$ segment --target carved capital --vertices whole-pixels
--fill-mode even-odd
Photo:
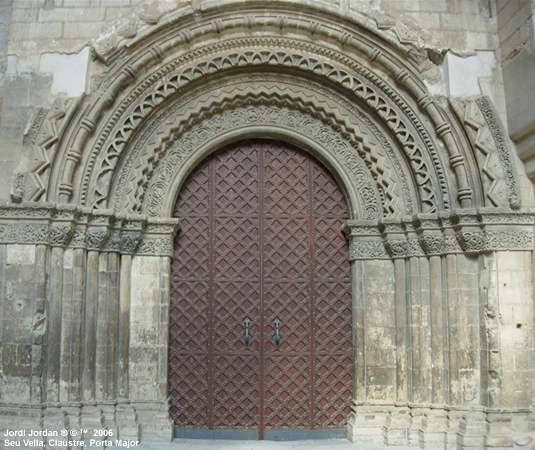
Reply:
[[[110,232],[110,230],[106,228],[101,227],[99,228],[95,227],[87,231],[86,236],[86,247],[90,250],[101,250],[106,242]]]
[[[415,238],[409,238],[408,241],[408,256],[413,257],[418,257],[425,256],[425,254],[418,239],[419,238],[413,237]]]
[[[374,220],[357,220],[359,221],[353,220],[355,221],[347,221],[343,226],[343,230],[349,240],[350,239],[357,236],[361,237],[368,236],[381,236],[381,231],[379,227],[379,222]]]
[[[86,247],[90,250],[101,250],[103,249],[110,234],[111,230],[112,215],[111,211],[101,210],[103,211],[93,212],[87,217],[87,230],[85,238],[86,242]]]
[[[123,232],[120,236],[120,249],[121,253],[126,254],[133,254],[137,252],[139,246],[141,241],[141,237],[140,233],[130,232]]]
[[[421,247],[424,251],[427,256],[431,256],[440,255],[444,253],[445,249],[444,240],[441,235],[432,235],[430,234],[426,235],[424,234],[418,238]]]
[[[50,227],[49,234],[49,244],[52,246],[66,246],[70,240],[73,234],[74,230],[74,223],[65,224],[67,223],[54,224]]]
[[[388,253],[386,251],[382,242],[364,241],[355,241],[350,244],[349,251],[349,259],[352,261],[362,259],[384,259],[388,257]]]
[[[180,226],[178,219],[156,219],[152,218],[148,220],[146,229],[142,239],[137,253],[143,255],[164,256],[173,256],[173,239]]]
[[[487,241],[486,237],[483,232],[472,231],[474,232],[461,232],[456,235],[458,241],[460,245],[464,252],[470,253],[475,252],[481,252],[487,250]]]
[[[407,240],[395,239],[387,239],[384,245],[387,251],[391,258],[403,258],[407,257],[411,255],[409,244]]]
[[[534,250],[534,236],[535,211],[529,210],[515,211],[494,208],[455,212],[449,215],[421,214],[413,218],[407,217],[401,219],[348,221],[343,228],[349,242],[349,260],[366,259],[391,259],[415,256],[430,256],[457,253],[478,253],[486,251],[511,250]],[[180,227],[178,219],[172,218],[168,219],[115,215],[110,211],[99,211],[67,205],[23,203],[19,205],[0,205],[0,244],[42,244],[52,246],[66,246],[91,250],[160,256],[171,256],[173,252],[173,237]]]

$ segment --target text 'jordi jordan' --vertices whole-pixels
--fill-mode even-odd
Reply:
[[[5,437],[33,437],[52,436],[50,437],[58,436],[58,431],[38,430],[29,430],[27,433],[27,430],[7,430],[3,433]]]

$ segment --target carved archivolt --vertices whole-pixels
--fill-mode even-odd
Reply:
[[[196,55],[187,55],[182,59],[172,61],[140,83],[133,91],[139,93],[133,102],[131,96],[126,98],[117,110],[121,111],[122,122],[112,120],[96,142],[93,156],[88,160],[80,195],[85,202],[85,194],[90,185],[89,173],[96,173],[99,179],[96,188],[101,194],[95,203],[95,207],[107,207],[101,203],[108,197],[107,188],[116,164],[122,156],[139,124],[155,113],[159,106],[187,89],[188,85],[202,78],[237,68],[241,70],[249,67],[278,66],[296,71],[293,77],[300,78],[303,71],[328,77],[330,82],[337,82],[349,94],[363,104],[365,108],[374,110],[377,120],[390,131],[410,165],[416,181],[422,209],[428,213],[447,208],[450,203],[441,162],[435,147],[421,122],[414,113],[410,117],[391,99],[398,99],[402,107],[408,108],[385,84],[376,79],[376,83],[384,85],[385,92],[364,76],[375,77],[361,66],[362,76],[346,67],[338,68],[328,59],[321,55],[307,53],[316,46],[276,38],[256,39],[234,40],[210,47],[206,47],[201,51],[207,55],[201,59]],[[267,51],[258,49],[272,44],[283,48],[277,50]],[[245,45],[250,45],[253,40],[257,47],[241,48]],[[65,175],[63,185],[70,184]],[[323,53],[334,53],[328,49],[323,49]],[[197,113],[194,109],[187,113],[193,115]],[[291,47],[298,46],[299,53]],[[238,51],[228,53],[238,46]],[[343,56],[339,54],[338,59],[343,60]],[[290,47],[290,51],[282,46]]]
[[[247,137],[273,136],[289,140],[315,154],[333,171],[352,206],[352,219],[375,219],[490,205],[515,208],[520,205],[517,184],[508,149],[500,139],[499,123],[490,108],[481,109],[484,119],[464,117],[457,106],[461,124],[449,108],[429,95],[407,47],[392,48],[385,41],[357,25],[339,21],[315,11],[272,10],[242,9],[239,18],[229,10],[206,9],[201,17],[169,15],[167,26],[157,27],[129,48],[105,58],[109,71],[98,89],[75,106],[63,123],[58,115],[47,117],[61,133],[55,139],[51,161],[15,176],[14,200],[42,200],[73,204],[100,210],[113,209],[115,213],[146,214],[152,217],[166,216],[182,182],[194,165],[219,145]],[[481,139],[460,131],[464,127],[471,130],[488,130],[493,138],[480,145]],[[27,189],[27,181],[38,176],[43,185],[38,190]]]
[[[485,97],[464,100],[456,99],[451,101],[453,107],[459,118],[465,125],[466,130],[474,150],[479,169],[482,176],[482,182],[485,195],[485,204],[489,206],[505,206],[520,207],[520,202],[514,166],[511,155],[509,140],[499,121],[490,101]]]
[[[221,145],[226,140],[257,135],[285,138],[299,143],[329,165],[341,177],[341,184],[349,188],[347,195],[350,205],[355,203],[355,211],[360,209],[367,219],[376,218],[385,214],[384,210],[395,217],[413,213],[414,199],[409,187],[409,171],[393,150],[393,145],[380,130],[372,128],[344,107],[342,98],[320,92],[311,92],[310,86],[294,83],[287,77],[239,76],[213,86],[207,94],[203,88],[189,94],[184,102],[175,102],[171,108],[159,111],[158,116],[149,129],[135,139],[135,146],[124,151],[124,165],[119,169],[116,184],[97,183],[107,190],[89,199],[93,203],[109,199],[113,201],[115,210],[160,216],[172,206],[173,197],[160,194],[167,192],[176,192],[185,175],[209,152]]]

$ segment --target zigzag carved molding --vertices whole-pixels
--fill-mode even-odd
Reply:
[[[473,206],[483,189],[474,173],[476,157],[467,151],[466,138],[458,132],[458,123],[451,122],[453,116],[427,93],[414,61],[391,47],[386,41],[348,22],[341,26],[319,10],[316,18],[312,7],[307,14],[289,10],[282,16],[272,17],[259,28],[262,14],[269,16],[272,12],[256,10],[244,15],[248,20],[237,19],[214,10],[188,25],[187,18],[176,27],[164,28],[139,40],[135,47],[126,49],[124,54],[111,62],[106,80],[98,91],[82,102],[75,115],[76,119],[60,137],[57,154],[62,156],[49,161],[52,167],[50,182],[43,187],[42,199],[86,204],[88,181],[93,169],[113,173],[131,139],[162,105],[181,95],[208,76],[221,76],[234,70],[264,71],[272,68],[334,86],[365,111],[377,123],[389,129],[411,167],[413,184],[418,186],[420,204],[417,209],[428,212]],[[499,159],[508,178],[507,193],[512,208],[519,206],[518,189],[510,166],[508,152],[499,150]],[[379,188],[382,204],[386,205],[391,197],[380,171],[374,170],[374,177],[384,186]],[[493,204],[501,203],[501,191],[493,185],[491,195]],[[498,173],[486,165],[482,174],[490,180]],[[104,166],[97,169],[99,156],[111,149]],[[207,41],[206,45],[194,48],[197,37]],[[290,38],[280,31],[288,27],[295,31]],[[16,181],[24,186],[25,176],[20,176]],[[427,189],[429,185],[438,187],[437,192]],[[144,80],[138,76],[151,71]],[[374,163],[362,155],[370,167]],[[457,198],[450,192],[454,187],[457,191]]]
[[[337,130],[349,141],[364,160],[372,176],[375,180],[384,206],[384,215],[399,216],[412,213],[412,195],[400,191],[400,186],[409,186],[398,161],[391,161],[393,154],[386,155],[388,151],[369,139],[370,131],[350,118],[348,113],[328,105],[313,95],[307,94],[293,86],[283,88],[276,85],[276,79],[272,79],[270,88],[264,86],[260,92],[253,88],[230,88],[216,96],[201,101],[193,94],[187,106],[172,108],[159,114],[160,124],[151,135],[137,141],[135,146],[125,157],[126,161],[121,173],[115,176],[119,180],[115,187],[102,192],[101,196],[97,201],[103,203],[115,194],[115,211],[124,210],[140,213],[144,194],[158,161],[178,137],[191,130],[193,126],[202,127],[203,122],[223,111],[231,111],[244,104],[258,106],[275,105],[306,114]],[[98,182],[97,185],[107,186],[105,182]],[[266,78],[262,77],[261,81],[265,84]],[[216,87],[214,93],[220,92]],[[127,183],[130,187],[125,191]]]
[[[121,124],[112,129],[108,126],[106,131],[113,137],[111,143],[106,145],[105,157],[95,169],[86,168],[82,193],[83,199],[88,181],[88,174],[93,170],[110,172],[120,158],[130,137],[134,133],[136,126],[144,121],[149,114],[154,112],[164,101],[184,89],[184,85],[202,77],[215,73],[219,70],[227,70],[232,67],[244,67],[248,64],[257,65],[275,65],[293,62],[291,67],[308,68],[312,73],[326,72],[335,76],[340,83],[353,89],[354,93],[369,107],[375,109],[378,116],[383,118],[383,124],[389,128],[403,150],[412,167],[414,178],[419,186],[422,210],[432,212],[449,204],[448,195],[443,195],[439,203],[432,186],[433,180],[442,187],[443,194],[447,192],[445,179],[439,175],[444,170],[437,166],[439,158],[427,135],[420,137],[418,132],[413,130],[412,122],[417,121],[416,117],[401,119],[406,115],[397,106],[393,105],[386,95],[376,93],[375,89],[347,72],[335,68],[330,64],[310,58],[281,51],[275,52],[249,50],[243,53],[217,55],[208,62],[203,61],[190,67],[180,66],[180,71],[176,74],[158,71],[157,76],[161,81],[143,93],[139,100],[128,108],[121,108],[128,114]],[[94,147],[94,155],[101,150],[100,145],[104,140],[102,135]],[[89,166],[97,157],[91,156]]]

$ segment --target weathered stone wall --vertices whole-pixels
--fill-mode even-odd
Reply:
[[[42,398],[41,380],[43,372],[45,319],[44,315],[46,299],[46,277],[47,255],[43,246],[27,245],[2,245],[0,250],[2,255],[2,279],[1,283],[2,295],[2,368],[1,372],[2,384],[2,400],[8,402],[39,403]]]
[[[9,29],[11,18],[11,1],[5,1],[0,6],[0,37],[1,35],[0,44],[0,105],[3,103],[3,97],[4,80],[7,67],[7,59],[9,38]]]
[[[119,36],[129,37],[135,35],[139,28],[156,21],[162,14],[178,5],[190,4],[201,11],[213,3],[207,0],[143,2],[139,0],[20,0],[2,7],[3,23],[9,39],[0,50],[4,64],[0,65],[0,75],[5,93],[0,128],[2,139],[0,146],[1,175],[3,179],[10,179],[21,158],[23,145],[22,136],[34,108],[38,106],[50,106],[56,97],[76,97],[96,89],[104,69],[89,58],[88,45],[98,35],[105,36],[112,30],[119,30]],[[329,12],[340,13],[364,23],[393,39],[430,49],[438,65],[429,64],[424,68],[433,91],[441,95],[459,96],[487,94],[492,98],[501,116],[505,120],[503,93],[500,70],[497,66],[495,52],[498,47],[497,23],[494,4],[490,0],[480,1],[416,0],[403,2],[396,0],[367,1],[363,0],[342,0],[338,1],[315,1],[314,6]],[[0,188],[0,199],[8,200],[10,195],[9,183],[1,183]],[[300,4],[295,0],[289,4]],[[226,4],[219,2],[222,9]]]
[[[488,269],[492,284],[489,288],[488,306],[485,312],[489,323],[489,358],[491,379],[496,381],[496,386],[489,387],[489,405],[499,404],[509,408],[529,408],[533,405],[530,401],[534,396],[534,385],[529,366],[533,358],[533,334],[534,330],[532,318],[535,313],[533,305],[522,300],[533,296],[533,282],[530,270],[533,256],[531,252],[499,252],[493,257],[488,260]]]
[[[0,355],[0,429],[39,429],[58,430],[72,428],[111,429],[116,437],[166,441],[172,436],[167,407],[167,360],[170,256],[155,256],[151,244],[156,239],[163,239],[169,255],[175,220],[146,225],[141,218],[118,219],[110,224],[110,215],[91,216],[81,211],[73,214],[73,210],[35,209],[25,207],[18,210],[18,217],[24,217],[27,224],[21,227],[16,220],[10,223],[7,238],[5,222],[0,228],[2,239],[14,240],[13,244],[0,245],[1,267],[0,288],[2,321]],[[15,243],[21,239],[35,244]],[[63,215],[59,222],[52,217]],[[94,225],[86,228],[87,220]]]
[[[499,42],[504,53],[525,10],[519,2],[425,0],[276,2],[277,12],[247,1],[19,0],[0,9],[9,37],[3,60],[0,160],[2,180],[9,180],[16,167],[19,174],[14,183],[0,183],[0,198],[18,203],[0,206],[0,428],[108,428],[120,436],[156,441],[172,437],[167,402],[167,364],[170,255],[174,221],[160,218],[169,216],[178,187],[196,162],[231,136],[280,137],[302,146],[329,166],[346,192],[352,219],[346,229],[350,243],[353,297],[354,393],[347,434],[353,441],[444,448],[515,447],[515,442],[534,435],[535,338],[533,293],[533,194],[499,121],[509,119],[509,131],[519,125],[505,108]],[[506,74],[506,85],[518,79]]]
[[[0,121],[0,134],[2,138],[0,145],[0,175],[3,181],[9,179],[21,160],[23,145],[23,135],[34,108],[41,106],[50,106],[56,97],[78,97],[91,89],[89,76],[91,68],[88,44],[90,40],[110,22],[122,14],[127,16],[133,4],[140,3],[127,0],[106,0],[102,2],[87,0],[21,0],[12,2],[3,2],[0,11],[2,23],[0,49],[0,94],[3,93]],[[0,199],[9,200],[9,183],[3,182],[0,185]]]
[[[368,224],[351,224],[351,254],[360,256],[352,265],[356,281],[353,292],[354,298],[355,379],[354,412],[348,424],[349,438],[357,442],[383,442],[389,445],[414,445],[424,448],[443,444],[448,448],[514,446],[514,442],[533,436],[534,379],[527,366],[533,367],[534,331],[534,313],[533,296],[532,263],[533,251],[499,251],[480,254],[472,252],[439,254],[436,237],[424,237],[419,240],[428,255],[424,256],[414,252],[415,246],[410,244],[411,233],[406,233],[410,245],[402,246],[399,234],[383,234],[388,240],[383,244],[394,260],[385,260],[375,245],[372,253],[366,253],[375,240]]]
[[[517,145],[518,153],[526,165],[526,171],[532,180],[535,176],[535,112],[533,106],[535,102],[535,81],[533,76],[526,76],[535,72],[535,2],[531,0],[499,0],[497,3],[499,36],[501,52],[501,57],[500,61],[503,67],[504,84],[507,106],[507,113],[510,135]]]

